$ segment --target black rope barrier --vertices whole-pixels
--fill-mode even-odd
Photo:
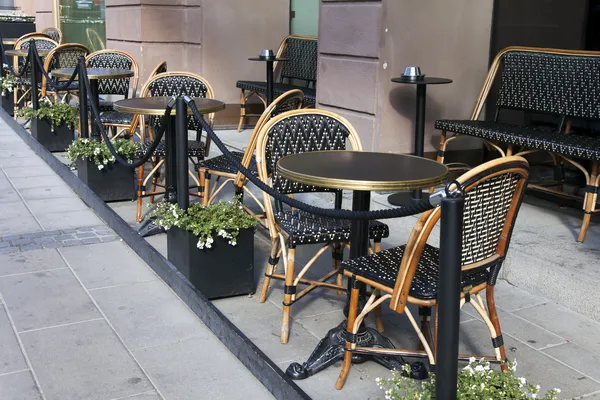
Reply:
[[[103,125],[100,121],[100,112],[96,105],[95,101],[92,97],[91,87],[85,64],[85,58],[79,57],[78,69],[84,80],[86,96],[88,100],[89,106],[92,112],[93,119],[97,125],[102,138],[113,156],[121,165],[132,168],[136,168],[146,163],[151,158],[158,147],[166,130],[167,122],[170,117],[172,109],[175,103],[176,97],[173,97],[168,103],[163,118],[163,122],[161,128],[153,141],[144,155],[140,157],[137,161],[130,163],[117,153],[107,135]]]
[[[365,211],[353,211],[341,209],[329,209],[313,206],[287,196],[277,191],[263,182],[253,174],[234,157],[202,116],[199,111],[193,100],[186,96],[185,101],[191,109],[194,117],[202,126],[213,141],[226,158],[231,163],[246,177],[261,190],[273,197],[277,200],[287,204],[292,207],[297,208],[310,213],[338,219],[361,220],[385,219],[403,217],[418,214],[434,208],[428,200],[422,200],[417,203],[392,209]]]
[[[434,208],[430,201],[423,199],[416,203],[392,209],[387,209],[367,211],[354,211],[342,209],[331,209],[316,207],[285,195],[277,191],[263,182],[237,160],[231,153],[202,116],[193,100],[185,95],[186,103],[192,111],[193,116],[206,132],[208,136],[215,144],[227,159],[231,163],[258,188],[277,200],[295,208],[314,214],[336,219],[361,220],[388,219],[416,215]],[[162,128],[144,155],[134,163],[130,163],[117,153],[109,139],[103,126],[100,122],[100,113],[91,97],[90,83],[83,58],[80,58],[79,65],[80,72],[84,78],[85,86],[93,117],[99,129],[101,135],[111,153],[120,164],[128,167],[137,168],[149,160],[158,146],[166,129],[167,123],[176,99],[175,95],[168,103],[163,118]]]
[[[64,91],[68,91],[68,89],[75,80],[78,74],[79,65],[75,68],[70,78],[62,84],[57,84],[45,69],[43,61],[42,61],[40,56],[35,45],[35,40],[31,39],[32,44],[30,46],[33,50],[35,59],[39,69],[46,79],[47,81],[47,85],[51,87],[55,92]],[[75,88],[71,90],[76,90]]]
[[[10,63],[5,53],[5,49],[3,43],[3,39],[0,34],[0,44],[2,56],[3,69],[8,69],[11,74],[16,78],[22,78],[25,74],[29,66],[30,60],[30,56],[26,57],[25,62],[22,67],[22,71],[16,72],[13,67]],[[28,50],[31,51],[31,49]]]

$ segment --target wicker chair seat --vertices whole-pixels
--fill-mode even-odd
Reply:
[[[113,103],[115,102],[106,100],[107,99],[100,98],[99,104],[99,108],[101,112],[108,111],[113,111],[114,109],[113,105],[115,104]]]
[[[468,120],[438,120],[435,124],[436,129],[472,136],[484,139],[527,148],[542,150],[575,158],[591,160],[600,160],[600,138],[590,137],[572,134],[560,134],[548,129],[534,128],[504,123]]]
[[[342,263],[342,268],[391,288],[395,286],[396,280],[406,245],[403,245],[366,256],[347,260]],[[424,300],[429,300],[437,298],[439,265],[439,249],[426,244],[421,257],[409,292],[411,296]],[[461,288],[478,285],[487,282],[490,273],[485,269],[462,273]]]
[[[223,173],[236,174],[238,171],[236,167],[231,163],[228,160],[224,155],[220,155],[209,159],[204,160],[199,163],[199,168],[204,168],[208,170],[221,172]],[[248,167],[248,168],[253,175],[257,176],[258,172],[255,158],[253,156]],[[232,156],[241,163],[244,156],[244,152],[231,152]]]
[[[188,140],[188,156],[201,158],[204,157],[204,153],[205,143],[191,140]],[[166,148],[164,143],[160,143],[154,152],[154,156],[162,157],[166,157]],[[150,144],[144,144],[137,147],[136,157],[141,158],[148,150]]]
[[[111,110],[113,111],[106,111],[101,113],[100,119],[103,124],[111,124],[126,125],[130,125],[133,119],[134,114],[128,113],[122,113],[117,111]]]
[[[351,225],[351,221],[335,219],[317,216],[300,210],[277,212],[275,218],[278,224],[289,236],[288,241],[290,247],[305,244],[337,242],[350,240]],[[380,240],[389,236],[389,227],[384,223],[377,221],[370,221],[369,226],[369,239],[373,239]]]
[[[290,90],[297,89],[301,90],[304,94],[304,105],[314,105],[316,102],[316,89],[312,88],[302,87],[290,84],[280,83],[274,83],[273,86],[274,93],[274,97],[277,97]],[[259,93],[266,93],[267,86],[266,82],[256,81],[237,81],[236,87],[241,89]]]

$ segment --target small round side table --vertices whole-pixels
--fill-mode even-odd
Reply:
[[[426,106],[426,91],[427,85],[433,85],[448,84],[454,82],[450,79],[433,77],[424,77],[421,79],[414,79],[400,77],[390,80],[395,83],[417,85],[415,132],[414,155],[420,157],[424,157],[424,134]],[[393,205],[399,206],[408,204],[412,202],[421,200],[423,196],[421,189],[410,192],[401,192],[388,196],[388,202]]]
[[[267,107],[272,103],[274,95],[273,82],[274,78],[273,75],[274,71],[273,64],[275,62],[284,62],[289,60],[286,58],[268,57],[264,57],[261,56],[257,57],[252,57],[247,60],[254,61],[261,61],[266,62],[266,72],[267,94],[266,92],[267,98]]]

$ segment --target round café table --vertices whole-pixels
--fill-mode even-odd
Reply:
[[[107,68],[86,68],[90,84],[90,96],[96,105],[96,109],[100,110],[100,97],[98,91],[98,80],[116,79],[129,78],[134,76],[134,72],[132,70]],[[51,76],[56,78],[69,79],[75,71],[75,68],[64,68],[60,69],[56,69],[51,72]],[[92,114],[92,136],[95,140],[99,140],[100,132],[99,133],[98,123],[94,123],[93,116]]]
[[[29,53],[29,49],[13,49],[11,50],[5,50],[5,55],[15,57],[27,57]],[[38,53],[40,57],[43,57],[48,55],[50,51],[48,50],[44,50],[38,49]]]
[[[5,45],[14,46],[14,44],[20,39],[18,38],[3,38],[2,40],[2,44]]]
[[[403,76],[390,80],[395,83],[417,85],[416,108],[414,147],[414,155],[420,157],[424,157],[424,134],[426,106],[426,93],[427,85],[435,85],[448,84],[454,82],[450,79],[445,78],[429,77],[426,76],[421,79],[412,79]],[[390,195],[388,198],[388,202],[393,205],[399,206],[408,204],[412,202],[421,200],[423,196],[421,189],[410,192],[402,192]]]
[[[175,164],[177,159],[176,148],[175,122],[176,112],[175,106],[173,105],[164,136],[165,152],[165,199],[170,202],[176,202],[176,195],[177,169]],[[168,103],[174,98],[157,96],[155,97],[147,97],[126,99],[117,101],[113,104],[113,108],[119,112],[150,116],[163,116]],[[214,99],[198,98],[192,98],[200,113],[204,115],[220,111],[225,109],[225,103]],[[164,231],[153,223],[154,217],[145,219],[146,222],[141,225],[138,231],[141,236],[147,236]],[[191,114],[191,110],[188,106],[188,114]]]
[[[274,70],[273,62],[284,62],[289,60],[288,58],[266,57],[260,56],[258,57],[249,58],[248,60],[253,61],[261,61],[266,63],[266,78],[267,88],[266,92],[267,100],[267,107],[271,104],[274,98],[274,90],[273,86],[274,76],[273,78]]]
[[[301,183],[335,189],[353,190],[352,211],[369,211],[371,191],[412,190],[425,188],[437,185],[445,181],[448,176],[448,168],[444,165],[432,160],[414,156],[390,153],[347,151],[318,151],[291,155],[279,159],[276,168],[282,177]],[[345,322],[329,331],[325,338],[321,340],[306,362],[302,364],[292,363],[285,373],[293,379],[304,379],[343,359],[345,344]],[[351,220],[350,258],[360,257],[368,254],[368,220]],[[393,347],[392,343],[375,329],[362,326],[357,334],[361,337],[361,347]],[[401,368],[401,363],[395,357],[354,354],[353,362],[358,363],[370,360],[376,361],[389,369]],[[364,300],[365,293],[363,285],[360,290]]]

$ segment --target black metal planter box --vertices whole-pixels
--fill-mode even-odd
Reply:
[[[64,123],[54,128],[52,132],[50,120],[33,118],[31,121],[31,130],[32,136],[50,152],[64,152],[73,141],[74,139],[74,130],[70,128]]]
[[[36,27],[34,22],[16,22],[0,21],[0,31],[2,34],[3,38],[18,38],[28,33],[35,32]]]
[[[107,165],[104,169],[99,170],[97,165],[92,161],[77,159],[76,164],[78,177],[92,189],[96,195],[106,202],[132,200],[136,198],[134,174],[133,168],[126,167],[118,163]]]
[[[197,248],[198,237],[187,231],[174,227],[167,231],[167,240],[168,258],[187,279],[201,292],[210,299],[250,294],[255,292],[254,270],[254,228],[240,230],[236,246],[231,246],[226,239],[215,237],[211,248],[202,250]]]
[[[10,116],[14,116],[14,94],[12,93],[7,93],[6,95],[2,95],[1,97],[2,103],[2,107]]]

